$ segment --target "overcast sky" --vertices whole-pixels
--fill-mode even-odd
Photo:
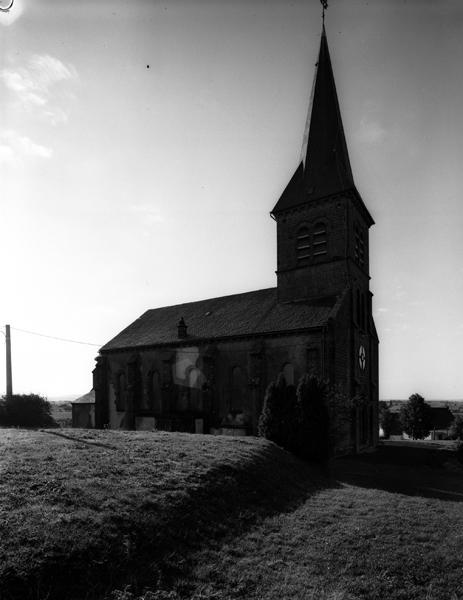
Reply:
[[[16,0],[10,14],[0,13],[0,151],[2,292],[0,296],[0,322],[16,328],[12,330],[14,392],[38,392],[50,396],[85,393],[92,387],[91,373],[98,347],[57,341],[26,334],[17,329],[97,344],[105,343],[148,308],[276,286],[276,227],[269,214],[298,163],[320,37],[322,8],[318,0],[129,0]],[[463,399],[463,212],[462,183],[463,147],[463,3],[459,0],[331,0],[326,19],[327,35],[356,186],[377,224],[370,230],[372,290],[374,294],[374,314],[380,339],[380,398],[404,398],[417,391],[428,399]],[[0,369],[0,391],[5,389],[4,369]]]

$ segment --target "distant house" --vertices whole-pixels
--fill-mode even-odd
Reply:
[[[431,401],[427,401],[431,409],[431,418],[432,426],[430,434],[426,439],[431,440],[440,440],[445,439],[449,436],[451,424],[453,423],[455,416],[448,404],[444,401]],[[400,409],[405,404],[406,400],[392,400],[383,402],[388,408],[391,414],[390,438],[395,439],[400,438],[409,440],[409,436],[403,432],[400,420]],[[380,427],[380,435],[383,435],[382,430]]]
[[[448,437],[450,427],[454,419],[454,416],[448,406],[444,407],[439,407],[431,406],[432,430],[430,435],[430,439],[436,440],[445,439]]]
[[[90,392],[78,398],[72,402],[72,428],[95,428],[95,392],[92,388]]]

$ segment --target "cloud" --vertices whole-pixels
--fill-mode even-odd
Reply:
[[[76,82],[78,78],[77,72],[71,64],[65,64],[58,59],[47,54],[43,55],[34,54],[30,57],[25,65],[17,65],[10,59],[11,66],[0,71],[0,78],[19,103],[23,110],[30,112],[36,112],[54,125],[65,122],[67,118],[67,111],[59,104],[69,99],[69,94],[63,87],[63,82]]]
[[[29,137],[21,135],[13,130],[8,130],[0,134],[0,163],[15,166],[21,163],[24,158],[33,158],[50,159],[53,153],[52,149],[46,147],[33,141]]]
[[[373,119],[369,117],[363,117],[360,123],[360,126],[356,133],[356,136],[359,141],[371,145],[378,144],[382,142],[387,137],[387,132],[381,125],[378,121]]]
[[[408,305],[415,308],[425,306],[425,302],[422,300],[414,300],[409,302],[408,301]]]
[[[408,295],[407,291],[405,290],[403,286],[400,282],[396,282],[393,289],[393,297],[397,300],[401,300]]]
[[[146,223],[151,224],[157,224],[164,223],[165,219],[159,212],[156,208],[148,204],[133,204],[129,206],[129,210],[133,213],[140,215],[144,219]]]

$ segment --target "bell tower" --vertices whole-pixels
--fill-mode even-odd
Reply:
[[[374,222],[354,184],[330,58],[325,28],[323,24],[319,55],[315,74],[312,103],[309,108],[307,141],[303,148],[303,159],[271,213],[277,224],[277,281],[279,302],[318,301],[328,300],[338,296],[348,287],[352,288],[355,300],[358,291],[361,314],[366,314],[369,301],[369,253],[368,234],[369,228]]]

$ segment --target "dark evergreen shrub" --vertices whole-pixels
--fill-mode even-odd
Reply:
[[[29,427],[44,427],[57,426],[51,415],[51,407],[49,402],[42,396],[35,394],[27,394],[20,395],[16,394],[8,397],[4,396],[1,401],[0,418],[0,425],[6,426]]]
[[[306,375],[302,377],[296,390],[294,386],[287,386],[283,374],[280,374],[276,382],[271,382],[266,391],[263,407],[259,420],[258,427],[259,435],[268,439],[306,459],[320,461],[324,460],[329,456],[332,440],[335,436],[330,429],[330,417],[328,407],[328,386],[323,382],[315,377]]]
[[[314,376],[304,375],[300,381],[297,390],[296,408],[297,434],[295,452],[303,458],[319,461],[324,460],[330,455],[330,439],[329,416],[327,401],[328,389],[326,384]]]
[[[258,424],[258,432],[259,436],[264,437],[283,447],[287,447],[287,432],[288,420],[287,407],[285,406],[286,396],[286,383],[283,375],[279,374],[276,382],[272,382],[268,385],[264,399],[264,403]]]
[[[355,417],[354,408],[354,399],[348,396],[343,389],[341,385],[326,385],[326,398],[325,400],[328,412],[329,428],[329,455],[334,454],[337,450],[341,453],[349,453],[352,448],[352,439],[353,433],[352,431],[353,421]]]

